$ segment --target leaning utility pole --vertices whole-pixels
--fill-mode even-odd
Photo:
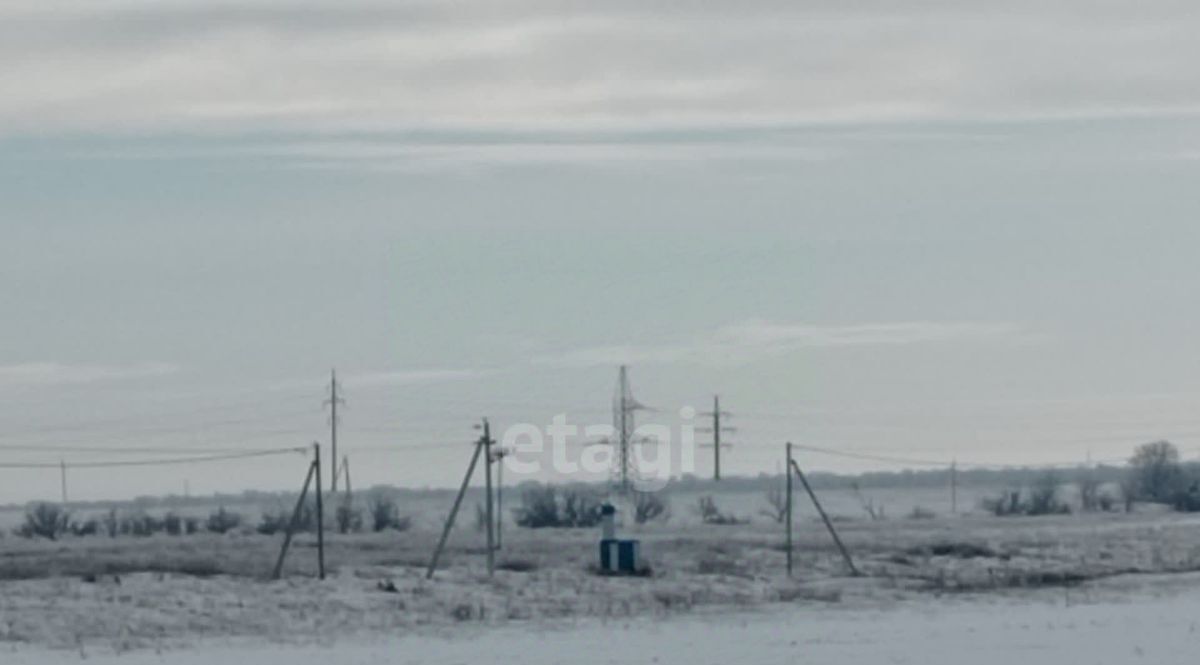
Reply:
[[[713,444],[703,444],[702,448],[711,445],[714,451],[713,481],[719,481],[721,476],[720,455],[722,446],[731,447],[732,443],[720,441],[722,432],[734,432],[737,428],[721,426],[721,416],[732,417],[731,413],[721,410],[718,396],[714,395],[713,402],[713,410],[709,412],[701,412],[701,415],[711,416],[713,420],[712,428],[697,428],[697,431],[706,432],[710,430],[713,434]]]
[[[339,422],[338,413],[338,404],[345,404],[345,400],[338,395],[339,386],[336,376],[336,370],[331,370],[331,375],[329,387],[330,397],[323,403],[331,408],[330,422],[331,434],[331,492],[337,493],[338,481],[337,435]]]
[[[491,440],[489,422],[484,418],[482,427],[483,435],[474,444],[475,448],[457,495],[443,529],[441,536],[435,549],[426,573],[426,579],[432,578],[453,526],[480,456],[496,442]],[[487,483],[488,495],[488,563],[489,575],[494,574],[494,547],[492,525],[492,515],[490,469]],[[485,460],[485,465],[491,466],[489,462]]]

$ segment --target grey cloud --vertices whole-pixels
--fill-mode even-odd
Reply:
[[[76,385],[160,376],[176,373],[179,369],[173,365],[160,363],[125,365],[71,364],[51,362],[41,362],[0,366],[0,388]]]
[[[1101,2],[1038,3],[868,2],[845,6],[811,2],[466,2],[346,3],[198,2],[155,3],[126,1],[102,3],[14,2],[0,10],[0,133],[290,130],[304,132],[373,131],[411,128],[569,130],[702,126],[759,126],[775,123],[881,122],[1008,117],[1035,118],[1130,113],[1194,113],[1200,106],[1199,44],[1192,38],[1200,23],[1190,5],[1170,0],[1137,3]]]
[[[570,367],[612,366],[622,364],[662,364],[687,363],[736,365],[767,357],[809,349],[862,346],[888,346],[960,341],[997,341],[1009,343],[1026,343],[1039,340],[1039,336],[1013,324],[968,322],[905,322],[840,325],[822,325],[803,323],[779,323],[755,319],[724,326],[707,335],[674,343],[651,346],[600,346],[541,356],[534,360],[539,364]]]

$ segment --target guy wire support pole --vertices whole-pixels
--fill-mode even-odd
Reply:
[[[794,459],[790,460],[792,468],[800,480],[838,548],[851,574],[856,577],[862,575],[855,566],[848,551],[836,531],[832,523],[797,463]]]
[[[285,558],[289,548],[309,487],[316,469],[315,463],[310,463],[302,488],[291,517],[286,528],[285,535],[272,575],[272,579],[280,579]]]
[[[484,447],[482,438],[475,443],[475,449],[451,511],[447,519],[442,533],[428,568],[426,578],[432,578],[441,554],[444,548],[472,476],[480,455]]]

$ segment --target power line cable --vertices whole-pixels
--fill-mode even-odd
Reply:
[[[68,464],[64,462],[52,463],[0,463],[0,468],[16,469],[81,468],[99,468],[176,465],[211,462],[288,454],[307,454],[308,448],[284,448],[278,449],[251,451],[236,453],[169,459],[153,459],[112,461],[76,462]]]

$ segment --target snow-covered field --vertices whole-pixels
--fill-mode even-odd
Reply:
[[[665,618],[553,621],[497,627],[463,626],[412,633],[276,644],[259,640],[199,641],[187,650],[121,652],[99,647],[81,650],[50,650],[14,645],[0,655],[5,665],[52,665],[82,662],[120,665],[246,663],[269,665],[467,663],[579,664],[654,663],[661,665],[747,664],[796,662],[819,663],[954,665],[993,665],[1173,663],[1192,663],[1200,641],[1200,574],[1114,578],[1069,589],[1044,589],[988,595],[931,596],[870,607],[823,604],[792,605],[755,611],[701,613]]]
[[[838,528],[864,576],[851,577],[819,520],[807,512],[796,521],[796,576],[784,575],[783,526],[765,519],[733,525],[708,525],[681,519],[623,528],[641,541],[652,575],[618,579],[594,573],[597,533],[591,529],[506,529],[495,578],[486,575],[483,536],[469,522],[458,527],[433,581],[423,574],[439,532],[428,515],[409,531],[328,536],[329,580],[315,580],[314,536],[298,536],[282,582],[267,579],[281,539],[250,533],[69,538],[55,542],[7,537],[0,541],[0,663],[115,662],[129,663],[308,662],[370,663],[439,662],[657,662],[661,663],[814,662],[1011,663],[1016,657],[1029,662],[1186,662],[1169,656],[1197,637],[1191,617],[1200,611],[1200,517],[1160,511],[1001,518],[979,514],[921,519],[838,519]]]

